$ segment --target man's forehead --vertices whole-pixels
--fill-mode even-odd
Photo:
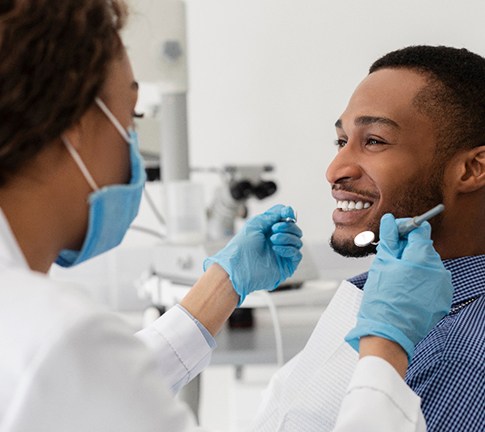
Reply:
[[[402,119],[406,119],[410,115],[414,116],[418,113],[413,102],[419,92],[426,84],[425,78],[421,75],[408,69],[382,69],[367,76],[357,87],[350,99],[346,109],[336,124],[337,128],[350,122],[362,127],[368,124],[377,124],[397,128],[401,123]]]
[[[389,86],[393,87],[402,88],[411,91],[414,89],[422,87],[427,83],[427,76],[420,71],[404,67],[397,68],[385,68],[379,69],[367,75],[360,83],[357,88],[364,85],[371,86],[375,86],[380,88]]]

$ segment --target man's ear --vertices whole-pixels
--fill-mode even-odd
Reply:
[[[485,187],[485,146],[479,146],[460,154],[456,162],[457,174],[456,180],[457,182],[457,192],[470,193]]]

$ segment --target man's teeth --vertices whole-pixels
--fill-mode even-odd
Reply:
[[[351,201],[345,200],[343,201],[337,201],[337,208],[342,210],[345,211],[360,210],[369,208],[372,204],[370,202],[356,201]]]

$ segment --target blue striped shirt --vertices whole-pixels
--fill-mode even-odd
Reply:
[[[485,431],[485,255],[475,256],[444,260],[444,266],[451,271],[454,290],[451,312],[434,327],[427,337],[417,344],[414,357],[407,371],[406,382],[422,399],[422,408],[429,432],[455,431]],[[362,290],[368,274],[364,273],[348,280]]]

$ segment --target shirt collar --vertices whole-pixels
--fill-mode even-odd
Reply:
[[[452,276],[452,282],[454,289],[452,304],[453,307],[465,301],[485,294],[485,255],[477,255],[444,260],[443,263],[445,268],[451,272]]]
[[[454,291],[452,302],[452,307],[459,305],[466,301],[480,296],[485,294],[485,255],[479,255],[475,256],[469,256],[451,259],[443,260],[444,267],[451,272]],[[369,274],[366,272],[350,278],[348,281],[362,290]]]
[[[28,269],[29,267],[27,262],[10,227],[7,219],[0,207],[0,267],[21,267]]]

